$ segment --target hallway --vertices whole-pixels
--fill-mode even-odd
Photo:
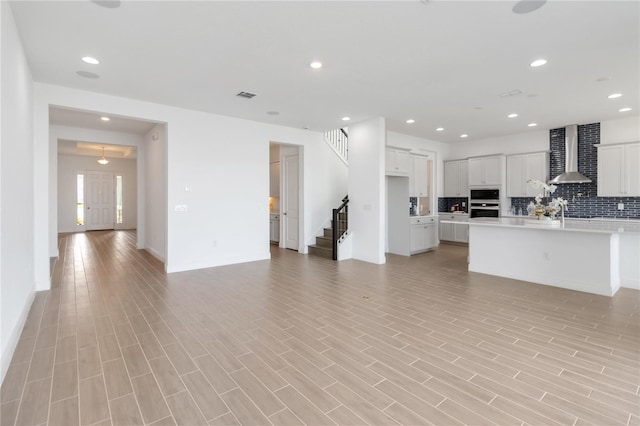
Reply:
[[[466,272],[466,247],[442,245],[437,251],[411,257],[388,255],[385,266],[353,261],[336,262],[273,247],[271,260],[165,275],[161,262],[135,247],[134,231],[101,231],[60,235],[60,258],[54,265],[52,290],[37,294],[1,392],[1,425],[194,425],[273,424],[278,425],[499,424],[638,424],[640,373],[639,292],[624,288],[610,298]]]

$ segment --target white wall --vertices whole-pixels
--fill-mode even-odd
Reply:
[[[0,90],[1,94],[0,113],[1,126],[0,163],[0,256],[0,380],[4,378],[35,294],[34,263],[34,159],[32,124],[33,117],[32,94],[33,87],[31,75],[8,1],[0,3]]]
[[[609,144],[640,141],[640,116],[636,116],[614,120],[604,121],[600,124],[601,137],[600,144]]]
[[[384,118],[376,118],[349,126],[349,194],[350,198],[349,209],[349,227],[353,234],[352,254],[353,258],[379,264],[385,263],[385,226],[386,216],[385,193],[385,157],[386,131]]]
[[[166,137],[166,125],[158,124],[146,135],[143,154],[140,158],[144,159],[145,166],[144,183],[144,194],[141,194],[141,198],[144,202],[140,216],[144,218],[144,226],[139,227],[144,229],[144,234],[138,237],[139,247],[147,250],[165,263],[167,250],[166,244],[167,228],[167,179],[166,168],[167,160]]]
[[[507,155],[519,153],[524,153],[549,150],[549,129],[524,133],[464,142],[458,142],[450,144],[449,157],[444,159],[462,159],[470,157],[497,154],[503,154]]]
[[[109,171],[115,175],[123,175],[123,224],[115,226],[120,229],[135,229],[137,222],[137,184],[136,159],[109,158],[109,164],[103,165],[96,164],[96,157],[73,155],[58,155],[58,186],[57,190],[58,198],[57,203],[58,233],[86,231],[86,225],[80,226],[76,223],[77,211],[76,207],[77,197],[77,175],[81,173],[86,175],[86,171]]]
[[[346,175],[346,168],[334,165],[341,161],[331,152],[319,133],[238,119],[146,102],[39,83],[35,83],[34,107],[39,111],[46,111],[49,105],[101,112],[152,121],[167,123],[166,146],[166,202],[164,206],[166,217],[166,267],[168,272],[207,267],[269,258],[269,220],[268,213],[269,177],[269,142],[304,146],[304,171],[303,182],[305,195],[303,208],[304,234],[301,241],[309,241],[327,219],[334,204],[345,194],[346,184],[338,181]],[[48,116],[37,114],[34,123],[36,149],[41,149],[49,140]],[[188,212],[174,212],[175,204],[188,204]],[[43,160],[35,165],[48,171],[51,165]],[[48,266],[48,256],[41,256],[35,261]],[[164,177],[147,172],[148,178],[161,181]],[[45,178],[35,184],[49,188]],[[49,200],[49,189],[38,195]],[[145,207],[146,213],[140,213],[149,218],[149,207]],[[184,191],[187,185],[192,191]]]

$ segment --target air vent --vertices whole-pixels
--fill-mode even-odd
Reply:
[[[240,91],[236,96],[245,98],[250,99],[256,96],[257,95],[249,92]]]

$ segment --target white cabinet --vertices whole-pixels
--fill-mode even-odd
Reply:
[[[270,197],[279,198],[280,184],[280,162],[274,162],[270,164]]]
[[[428,174],[428,159],[425,157],[417,155],[410,155],[411,169],[411,173],[409,177],[409,197],[424,197],[428,196],[429,177]]]
[[[408,176],[410,171],[410,159],[409,150],[398,148],[387,147],[385,153],[385,167],[386,175],[404,176]]]
[[[468,161],[468,186],[502,185],[504,174],[505,163],[503,155],[492,156],[471,158]]]
[[[468,160],[458,160],[454,161],[448,161],[444,162],[444,197],[468,197],[469,193]]]
[[[415,217],[410,219],[410,253],[414,254],[427,251],[438,246],[438,225],[435,217],[426,217]]]
[[[640,196],[640,143],[627,143],[629,144],[605,145],[598,145],[598,170],[597,195],[600,197],[617,196],[628,197],[635,197]]]
[[[440,214],[439,219],[440,241],[450,241],[462,243],[468,243],[468,215],[456,214]],[[441,223],[444,221],[450,222],[454,221],[460,223]]]
[[[547,151],[534,153],[511,155],[506,157],[507,180],[507,197],[534,197],[541,191],[526,183],[530,179],[538,180],[546,183],[548,179],[548,171],[549,159]]]
[[[270,214],[270,240],[273,242],[279,242],[280,228],[280,224],[279,215],[277,214]]]

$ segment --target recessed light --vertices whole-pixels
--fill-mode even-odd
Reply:
[[[518,114],[516,113],[512,113],[507,116],[509,118],[514,118],[518,117]]]
[[[102,119],[101,120],[106,122],[110,121],[110,118],[105,116],[104,116],[100,118]]]
[[[529,122],[528,127],[535,127],[539,124],[535,123],[530,123]]]
[[[620,93],[614,93],[610,95],[607,97],[610,99],[615,99],[620,97],[623,95]]]
[[[410,119],[406,120],[407,125],[408,124],[412,124],[415,123],[415,120],[413,119]]]
[[[547,62],[547,60],[543,59],[537,59],[530,63],[530,66],[533,67],[538,67],[546,64]]]
[[[546,0],[520,0],[513,6],[512,11],[517,14],[523,14],[530,13],[538,9],[543,6],[546,2]]]
[[[310,67],[314,69],[318,69],[322,67],[322,63],[318,61],[314,61],[310,63]]]
[[[629,107],[625,107],[620,109],[619,108],[619,112],[627,112],[632,110],[633,109]]]
[[[89,64],[96,65],[100,63],[96,58],[86,56],[82,58],[82,61]]]
[[[440,127],[439,127],[435,129],[437,130],[435,131],[441,132],[445,130],[444,128]]]
[[[460,138],[467,138],[468,136],[468,134],[462,134],[461,133]]]
[[[350,117],[346,116],[344,117],[342,117],[342,121],[349,121],[350,119]]]

